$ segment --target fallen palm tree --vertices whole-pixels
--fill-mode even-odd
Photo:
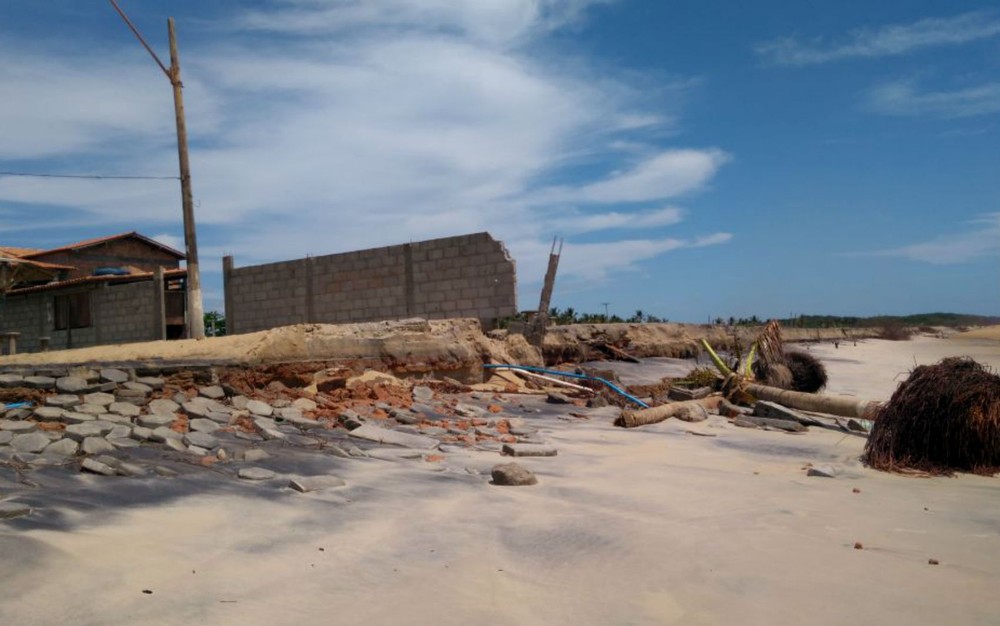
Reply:
[[[628,410],[623,410],[614,423],[615,426],[629,428],[658,423],[670,418],[684,414],[692,410],[695,406],[707,409],[717,409],[722,399],[720,395],[693,400],[674,402],[654,407],[634,411]]]
[[[881,404],[875,401],[861,400],[852,396],[840,396],[824,394],[807,393],[772,387],[760,384],[743,382],[738,389],[758,399],[777,403],[790,408],[843,417],[859,418],[871,420],[876,418]]]
[[[879,411],[862,459],[873,468],[889,471],[915,470],[937,474],[949,474],[957,470],[989,475],[1000,471],[1000,378],[982,365],[968,358],[947,358],[934,365],[916,367],[907,380],[901,383],[889,401]]]
[[[812,393],[825,386],[827,378],[825,369],[817,359],[805,353],[785,351],[779,325],[772,319],[761,333],[751,349],[746,360],[730,368],[705,340],[701,341],[712,361],[726,378],[722,393],[730,400],[746,404],[756,400],[767,400],[795,409],[851,418],[873,419],[879,406],[878,402],[861,400],[848,396],[835,396]]]

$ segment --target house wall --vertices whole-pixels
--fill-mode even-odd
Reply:
[[[73,292],[70,290],[53,290],[20,295],[9,295],[0,302],[0,332],[16,331],[21,333],[18,343],[18,352],[37,352],[41,348],[39,338],[45,336],[50,338],[50,350],[54,350],[160,339],[162,335],[157,332],[162,326],[162,314],[158,313],[160,301],[155,298],[157,285],[153,280],[122,284],[106,284],[86,287],[91,293],[92,323],[90,327],[54,331],[54,297]]]
[[[230,256],[224,262],[227,331],[232,334],[245,333],[295,323],[342,323],[387,320],[418,316],[431,319],[458,317],[478,318],[486,328],[491,327],[497,318],[516,314],[516,266],[503,244],[485,232],[468,235],[233,269]]]
[[[66,274],[68,279],[92,275],[95,269],[101,267],[119,267],[130,266],[138,268],[145,272],[151,272],[161,266],[167,269],[175,269],[179,267],[179,260],[173,255],[136,238],[124,238],[77,250],[64,250],[41,255],[33,256],[32,260],[70,266],[76,268]]]

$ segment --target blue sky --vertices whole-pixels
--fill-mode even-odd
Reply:
[[[233,253],[239,266],[485,230],[505,241],[518,262],[521,309],[536,306],[549,245],[555,235],[566,239],[553,305],[628,315],[638,309],[677,321],[703,321],[710,317],[815,313],[862,315],[945,311],[1000,313],[1000,11],[992,2],[898,1],[756,2],[620,0],[317,0],[138,2],[121,3],[165,60],[167,16],[178,20],[206,307],[221,308],[221,255]],[[106,3],[98,0],[0,1],[0,171],[171,176],[177,171],[170,85]],[[81,181],[0,176],[0,244],[43,247],[134,229],[183,248],[177,181]]]

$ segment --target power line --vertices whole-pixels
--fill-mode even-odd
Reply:
[[[179,176],[136,176],[114,175],[95,175],[73,174],[58,174],[19,172],[0,171],[0,176],[24,177],[47,178],[77,179],[116,180],[179,180]]]

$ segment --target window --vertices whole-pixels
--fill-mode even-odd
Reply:
[[[64,330],[72,328],[83,328],[92,326],[90,292],[81,292],[71,294],[55,296],[54,301],[54,330]]]

